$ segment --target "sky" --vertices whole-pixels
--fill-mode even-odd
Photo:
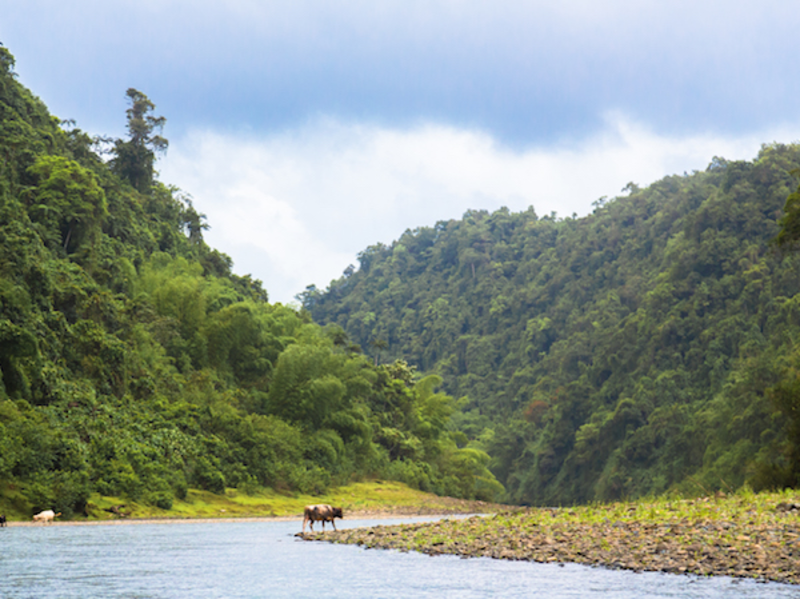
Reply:
[[[403,231],[461,217],[469,209],[525,211],[531,205],[538,215],[587,216],[597,198],[619,196],[629,181],[643,187],[665,176],[705,169],[714,156],[752,160],[763,143],[800,141],[799,8],[792,0],[664,0],[463,1],[459,0],[284,1],[258,0],[0,0],[0,41],[15,55],[17,77],[61,119],[74,119],[78,127],[93,135],[125,137],[126,90],[131,86],[147,94],[167,121],[163,133],[171,144],[157,164],[160,179],[190,195],[196,209],[207,216],[206,242],[233,258],[235,272],[262,280],[271,300],[290,304],[310,283],[324,290],[369,245],[393,242]]]

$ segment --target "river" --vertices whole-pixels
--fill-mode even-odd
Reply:
[[[0,528],[0,596],[4,599],[193,599],[310,598],[511,598],[645,598],[771,598],[800,597],[800,587],[727,578],[705,578],[654,573],[636,573],[573,565],[541,564],[477,558],[471,559],[363,549],[359,547],[301,541],[293,536],[302,526],[300,522],[252,521],[165,523],[83,526],[57,525]],[[408,518],[377,521],[344,520],[338,527],[420,521]]]

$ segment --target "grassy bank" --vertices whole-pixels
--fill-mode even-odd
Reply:
[[[755,494],[744,491],[733,496],[683,500],[659,500],[553,509],[540,508],[501,513],[494,516],[442,521],[432,523],[345,530],[306,536],[310,539],[359,544],[365,547],[420,551],[431,555],[450,554],[548,562],[569,562],[626,569],[746,577],[800,584],[800,495],[797,491]]]
[[[480,502],[442,497],[412,489],[401,483],[390,481],[369,481],[330,489],[325,495],[284,494],[270,490],[255,494],[245,494],[229,488],[223,495],[204,491],[190,490],[183,501],[176,500],[169,510],[130,501],[123,498],[94,495],[88,501],[85,520],[226,518],[302,516],[304,505],[316,503],[326,503],[343,507],[346,518],[361,514],[434,514],[469,513],[495,511],[504,507]],[[30,521],[31,514],[14,508],[15,503],[7,502],[6,513],[10,521]]]

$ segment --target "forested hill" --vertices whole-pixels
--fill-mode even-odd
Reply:
[[[624,196],[596,202],[593,214],[582,218],[538,217],[532,208],[522,213],[469,211],[461,218],[406,232],[390,246],[373,245],[359,255],[360,269],[350,269],[323,292],[310,286],[302,301],[318,323],[337,323],[356,341],[381,360],[401,359],[442,376],[447,392],[461,399],[460,426],[491,453],[493,471],[507,488],[509,501],[548,505],[658,494],[672,489],[691,494],[733,489],[747,483],[756,488],[797,484],[800,437],[800,351],[800,263],[796,254],[779,252],[772,241],[779,232],[783,206],[798,181],[790,172],[800,166],[800,145],[764,145],[755,161],[712,160],[706,171],[665,178],[642,190],[630,183]]]
[[[290,307],[269,303],[260,283],[231,273],[231,260],[203,242],[204,218],[181,192],[156,180],[154,163],[169,142],[160,134],[166,119],[152,115],[155,105],[140,91],[128,89],[127,139],[95,140],[75,127],[65,127],[15,78],[13,55],[0,46],[0,448],[0,513],[23,518],[45,508],[80,515],[97,495],[169,508],[192,487],[220,493],[231,487],[248,494],[269,487],[288,492],[321,492],[329,485],[366,477],[391,477],[423,489],[465,497],[490,498],[502,489],[486,468],[487,454],[464,446],[464,436],[452,429],[453,398],[436,391],[437,376],[418,377],[405,362],[376,366],[335,327],[322,328]],[[105,146],[108,161],[96,153]]]

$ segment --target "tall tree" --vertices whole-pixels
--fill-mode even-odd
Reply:
[[[127,109],[128,129],[129,137],[127,141],[119,139],[115,140],[112,152],[115,156],[111,161],[112,171],[128,181],[138,190],[143,193],[149,193],[153,181],[156,153],[167,151],[168,140],[160,135],[166,120],[164,116],[156,117],[149,114],[155,107],[154,103],[143,93],[133,88],[129,88],[126,93],[132,105]]]
[[[784,206],[784,215],[780,222],[781,228],[776,238],[778,246],[786,248],[792,246],[796,246],[800,236],[800,186],[796,191],[788,196]],[[800,175],[800,169],[794,169],[791,173],[796,176]]]

